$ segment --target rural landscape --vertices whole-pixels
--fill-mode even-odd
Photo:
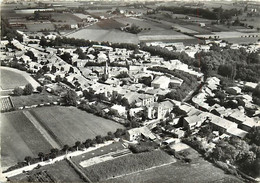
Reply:
[[[260,182],[260,5],[259,1],[217,1],[183,1],[175,0],[161,1],[79,0],[25,0],[2,0],[1,5],[0,103],[1,121],[1,165],[0,182],[68,182],[145,183],[170,183],[174,182],[193,183],[225,183]]]

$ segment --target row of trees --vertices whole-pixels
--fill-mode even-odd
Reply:
[[[71,38],[63,37],[57,37],[53,40],[48,40],[44,37],[42,37],[40,43],[41,46],[46,47],[48,46],[53,47],[57,47],[61,46],[68,45],[79,47],[85,47],[89,46],[98,45],[100,44],[106,46],[110,46],[114,48],[125,48],[130,50],[134,50],[138,48],[138,46],[134,44],[128,43],[116,43],[102,42],[92,41],[88,40]]]
[[[106,141],[113,140],[114,138],[118,138],[126,134],[124,129],[117,129],[114,133],[110,132],[108,132],[106,136],[102,137],[101,135],[97,135],[94,139],[88,139],[84,142],[76,141],[75,144],[76,145],[70,146],[66,144],[65,144],[62,149],[60,149],[54,148],[50,150],[50,153],[46,153],[40,152],[38,154],[38,158],[32,158],[31,156],[27,156],[24,158],[25,162],[29,165],[32,163],[36,163],[40,161],[45,161],[51,159],[53,159],[61,155],[67,154],[70,150],[71,152],[81,150],[85,148],[94,147],[96,143],[97,144],[100,144],[105,142]],[[23,166],[25,166],[24,163]]]
[[[236,15],[242,14],[243,11],[242,10],[232,9],[225,10],[221,7],[217,8],[213,8],[213,10],[212,11],[208,9],[200,8],[181,7],[169,6],[161,6],[156,9],[158,11],[162,10],[165,11],[170,11],[176,14],[183,14],[188,15],[199,16],[203,18],[214,20],[219,20],[222,22],[227,21],[225,20],[229,20],[234,16],[238,16]]]

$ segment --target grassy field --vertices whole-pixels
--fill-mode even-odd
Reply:
[[[39,172],[47,171],[45,172],[56,182],[83,182],[73,168],[69,166],[69,165],[64,159],[63,161],[57,162],[54,164],[46,166],[41,167],[40,169],[36,169],[28,173],[24,173],[10,178],[11,182],[27,182],[33,177],[35,178]],[[49,179],[46,179],[46,177],[44,182],[48,182]],[[40,180],[36,181],[39,182],[39,181]]]
[[[131,173],[138,171],[144,170],[155,166],[159,166],[163,164],[170,163],[175,161],[175,159],[164,152],[160,150],[154,150],[156,151],[147,152],[136,154],[131,154],[123,156],[97,164],[88,167],[84,169],[85,174],[93,181],[95,182],[100,181],[117,176],[118,176]]]
[[[20,74],[13,71],[4,69],[0,67],[1,79],[0,85],[2,89],[12,89],[19,86],[23,86],[29,83],[26,79],[25,77],[24,77]]]
[[[225,174],[222,170],[216,167],[199,156],[199,154],[195,150],[191,149],[190,150],[193,161],[190,164],[179,162],[168,165],[129,175],[118,178],[108,180],[103,182],[112,183],[119,183],[123,182],[132,183],[158,183],[156,182],[165,183],[179,182],[184,183],[202,183],[215,182],[224,183],[222,182],[229,183],[241,183],[243,182],[233,176]]]
[[[14,112],[10,112],[1,114],[1,160],[2,168],[5,168],[15,164],[19,161],[24,161],[25,156],[37,157],[39,152],[45,152],[45,153],[49,152],[52,147],[51,146],[23,113],[22,111],[16,111]]]
[[[26,95],[24,96],[12,96],[11,99],[15,108],[26,106],[28,106],[40,104],[44,104],[53,102],[57,102],[59,99],[59,97],[55,95],[51,95],[46,92],[43,92],[39,94]]]
[[[7,67],[0,67],[1,78],[0,87],[5,90],[9,89],[13,89],[16,87],[23,86],[29,83],[35,88],[38,88],[36,87],[41,85],[31,77],[27,72],[18,70],[13,68]]]
[[[49,131],[55,135],[54,139],[55,138],[63,144],[74,145],[76,141],[84,141],[89,138],[93,139],[98,135],[106,135],[108,131],[114,132],[118,128],[124,128],[123,126],[110,120],[108,120],[80,110],[74,107],[50,106],[52,107],[47,107],[35,108],[30,110],[31,114]]]

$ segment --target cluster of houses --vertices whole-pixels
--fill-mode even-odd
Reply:
[[[183,118],[183,124],[181,129],[171,129],[182,138],[185,128],[196,132],[203,124],[210,124],[213,128],[222,134],[240,137],[244,137],[251,128],[256,125],[260,125],[259,117],[249,118],[245,113],[242,107],[235,109],[227,109],[217,104],[210,106],[206,101],[208,96],[214,97],[214,90],[219,89],[220,81],[217,77],[208,78],[205,84],[197,95],[192,98],[192,101],[195,106],[177,101],[171,100],[159,100],[160,96],[164,96],[173,89],[168,86],[181,87],[184,80],[165,74],[147,69],[156,66],[164,67],[171,70],[180,70],[195,76],[198,78],[204,77],[202,73],[194,71],[185,64],[178,60],[165,61],[162,57],[153,56],[148,52],[140,50],[137,52],[123,48],[113,48],[108,46],[96,45],[89,47],[80,47],[86,58],[80,59],[75,48],[42,48],[39,44],[39,40],[33,38],[34,44],[30,44],[31,39],[23,33],[25,43],[21,43],[15,39],[10,42],[19,50],[13,50],[9,48],[5,55],[1,55],[1,60],[7,60],[15,55],[19,62],[25,64],[29,72],[36,73],[45,66],[49,70],[38,80],[45,85],[47,80],[48,88],[52,88],[50,83],[56,83],[58,77],[68,82],[77,89],[77,95],[83,99],[83,91],[85,90],[96,95],[101,95],[107,100],[113,102],[112,99],[119,98],[126,101],[130,106],[126,106],[121,103],[114,103],[110,109],[105,111],[114,110],[120,116],[127,119],[127,115],[134,117],[141,112],[145,117],[147,124],[155,124],[170,117],[172,120],[171,124],[175,125],[179,123],[181,119],[172,113],[173,109],[177,107],[186,113],[186,117]],[[246,106],[256,107],[252,103],[252,97],[241,92],[241,85],[252,87],[256,87],[256,83],[241,83],[234,87],[227,88],[225,92],[230,95],[241,96]],[[132,140],[141,134],[153,139],[155,137],[150,130],[155,126],[150,125],[136,129],[133,129],[128,132],[129,140]],[[65,53],[69,53],[71,57],[71,65],[59,57]],[[167,43],[166,47],[174,46],[180,51],[188,49],[179,43],[176,45]],[[33,61],[30,57],[25,54],[30,50],[37,59]],[[1,41],[1,50],[4,50],[9,41]],[[197,45],[196,49],[210,49],[207,46]],[[145,84],[139,81],[149,79],[150,85]],[[105,76],[105,81],[101,79]],[[120,66],[113,65],[115,63]]]

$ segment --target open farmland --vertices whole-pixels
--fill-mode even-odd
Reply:
[[[135,172],[147,169],[155,166],[159,166],[163,164],[171,163],[175,162],[175,159],[164,152],[160,150],[156,150],[154,151],[127,155],[116,158],[97,164],[84,168],[84,172],[91,180],[95,182],[100,181],[117,176],[118,176]]]
[[[115,43],[131,43],[135,44],[139,43],[139,41],[136,35],[134,34],[129,33],[114,29],[107,30],[103,29],[94,29],[88,28],[90,29],[82,29],[67,36],[67,37],[72,38],[82,39],[96,41],[102,42],[103,41],[107,41]]]
[[[84,141],[89,138],[92,139],[99,135],[106,135],[108,131],[114,132],[118,128],[124,128],[123,126],[110,120],[105,119],[86,112],[73,107],[51,106],[53,107],[48,107],[36,108],[29,111],[43,126],[45,128],[51,133],[49,134],[56,134],[53,138],[63,144],[74,145],[76,141]]]
[[[61,161],[51,165],[41,167],[40,169],[36,169],[28,173],[23,173],[21,174],[10,178],[11,182],[29,182],[30,180],[34,182],[40,182],[40,180],[44,182],[52,182],[50,181],[57,182],[83,182],[83,181],[70,165],[64,160]]]
[[[216,182],[243,183],[234,176],[225,174],[224,171],[216,167],[212,164],[205,160],[194,150],[190,148],[189,151],[191,153],[188,157],[192,158],[192,162],[188,164],[180,162],[174,163],[156,168],[143,171],[136,173],[105,181],[103,182],[112,183],[119,183],[123,182],[132,183],[158,183],[156,182],[165,183],[179,182],[184,183],[201,183]]]
[[[35,88],[38,86],[40,86],[38,82],[37,82],[27,73],[23,71],[18,70],[13,68],[4,67],[0,67],[1,79],[0,85],[3,90],[10,89],[12,89],[16,87],[23,86],[29,83],[31,83],[34,88]]]
[[[27,27],[28,31],[34,32],[47,30],[48,31],[54,31],[55,29],[54,25],[50,22],[42,22],[44,23],[38,22],[32,22],[28,23],[24,23],[26,24],[26,29]]]
[[[50,13],[51,16],[54,21],[59,22],[65,22],[73,24],[72,23],[74,24],[81,21],[82,20],[78,17],[70,13]]]
[[[120,27],[124,27],[125,25],[126,24],[120,23],[117,21],[113,19],[104,19],[106,20],[101,20],[95,24],[97,25],[97,26],[103,29],[119,29]]]
[[[10,166],[14,165],[20,161],[24,161],[25,156],[37,157],[38,153],[41,152],[48,153],[52,147],[39,132],[25,115],[22,111],[17,111],[11,112],[1,114],[1,163],[3,170]]]

